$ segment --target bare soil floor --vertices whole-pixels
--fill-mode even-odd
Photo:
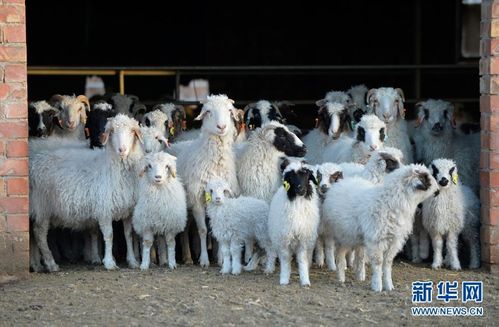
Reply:
[[[295,270],[290,286],[278,286],[278,272],[268,277],[262,273],[244,273],[240,276],[221,276],[218,267],[202,269],[198,266],[180,265],[175,271],[154,267],[146,272],[124,268],[109,272],[100,267],[77,265],[63,265],[60,273],[46,274],[32,273],[28,279],[0,286],[0,326],[187,326],[191,325],[210,326],[254,325],[259,326],[281,325],[292,326],[410,326],[416,325],[451,326],[493,326],[499,324],[498,277],[482,271],[469,271],[431,270],[427,264],[414,265],[399,261],[394,265],[394,281],[396,290],[392,292],[373,293],[369,287],[369,282],[354,282],[350,271],[344,286],[337,282],[335,273],[313,267],[311,274],[311,288],[300,288]],[[484,282],[484,317],[457,317],[417,318],[411,316],[411,283],[418,280],[432,280],[435,284],[442,280],[479,280]],[[463,305],[460,300],[446,305],[459,306]],[[434,301],[432,305],[445,305],[442,301]]]

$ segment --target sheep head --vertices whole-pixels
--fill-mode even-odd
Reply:
[[[344,131],[351,130],[352,126],[350,116],[344,105],[340,103],[333,103],[327,102],[324,106],[319,109],[318,116],[319,127],[322,132],[330,137],[334,140],[338,139]]]
[[[205,201],[207,204],[212,203],[216,205],[220,205],[224,203],[225,199],[234,197],[233,193],[228,183],[221,179],[212,179],[206,184],[205,189]]]
[[[326,193],[329,189],[331,185],[343,179],[343,174],[342,170],[340,166],[336,164],[327,162],[314,167],[315,176],[317,181],[317,188],[320,196],[324,197]]]
[[[28,107],[28,114],[29,136],[40,137],[46,138],[51,135],[55,126],[57,126],[62,129],[59,119],[59,110],[51,105],[45,101],[37,101],[35,102],[31,102]]]
[[[283,186],[289,200],[292,201],[296,199],[296,197],[304,197],[309,200],[314,194],[314,187],[318,184],[313,172],[307,164],[303,161],[284,159],[281,164],[281,169],[283,169]]]
[[[201,131],[207,134],[220,136],[222,137],[226,136],[233,127],[232,119],[238,121],[236,110],[234,106],[234,101],[225,95],[210,95],[204,103],[201,112],[194,120],[203,120]],[[230,133],[231,137],[232,133]]]
[[[60,113],[59,117],[62,121],[62,126],[67,129],[72,131],[76,129],[80,124],[85,125],[87,118],[86,112],[90,110],[90,105],[89,101],[86,96],[82,95],[77,96],[61,95],[56,94],[51,98],[49,102],[55,107],[59,109]]]
[[[139,172],[139,176],[146,174],[148,179],[151,184],[162,185],[166,183],[170,180],[176,178],[176,160],[177,158],[165,152],[159,152],[155,153],[147,154],[143,159],[142,170]]]
[[[284,125],[275,121],[272,121],[261,128],[257,133],[267,142],[275,147],[278,151],[282,152],[288,156],[297,157],[301,157],[305,156],[306,152],[306,147],[301,140]]]
[[[154,127],[141,126],[140,129],[142,136],[143,142],[142,147],[145,153],[153,153],[161,151],[165,146],[169,148],[169,141],[164,135],[162,131]]]
[[[432,161],[430,167],[430,171],[432,175],[438,183],[440,190],[447,188],[453,185],[458,185],[458,174],[457,167],[456,163],[452,160],[448,159],[436,159]]]
[[[450,133],[455,126],[455,122],[453,118],[454,106],[450,102],[439,100],[430,99],[425,101],[419,102],[416,105],[418,116],[416,126],[426,133],[436,136],[440,136],[447,132]]]
[[[369,153],[383,148],[385,139],[386,125],[376,116],[371,114],[369,115],[364,115],[359,123],[356,127],[356,133],[355,137],[357,141],[357,143],[361,146],[364,153]]]
[[[130,153],[136,146],[136,141],[143,142],[138,122],[134,119],[122,114],[115,115],[115,117],[108,119],[105,130],[101,137],[101,144],[106,145],[111,138],[110,146],[116,154],[117,154],[123,159],[127,158]]]
[[[403,91],[399,88],[383,87],[376,89],[370,89],[367,94],[367,102],[371,110],[376,116],[387,124],[395,122],[399,117],[404,120],[405,114],[404,103],[405,99]]]

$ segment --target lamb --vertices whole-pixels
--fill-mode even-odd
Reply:
[[[311,164],[317,164],[322,163],[322,156],[325,148],[339,140],[340,136],[346,136],[346,132],[351,131],[351,119],[344,105],[340,103],[325,102],[318,110],[317,127],[303,137],[303,141],[307,147],[307,152],[306,159]]]
[[[435,159],[440,158],[451,158],[456,162],[459,170],[462,184],[468,186],[478,195],[479,189],[479,169],[480,147],[480,134],[462,135],[456,134],[453,130],[454,125],[453,120],[453,105],[447,101],[430,99],[415,105],[418,109],[418,132],[414,137],[416,145],[416,159],[428,165]]]
[[[400,150],[391,147],[387,147],[381,150],[373,152],[366,165],[350,163],[341,163],[337,165],[330,163],[325,163],[318,167],[317,172],[317,178],[320,185],[319,193],[322,199],[324,199],[327,191],[331,186],[333,182],[337,182],[342,178],[348,178],[356,176],[367,180],[375,184],[379,184],[383,182],[385,176],[396,169],[402,166],[402,162],[403,156]],[[333,232],[330,225],[324,222],[322,218],[319,230],[319,239],[316,246],[316,262],[320,268],[324,263],[324,242],[326,247],[326,262],[329,270],[336,270]],[[330,179],[322,180],[321,168],[329,171]],[[349,252],[348,260],[349,266],[353,266],[354,262],[353,252]],[[336,178],[332,180],[335,172],[341,172],[341,178]]]
[[[375,115],[370,114],[368,115],[364,115],[356,126],[355,133],[355,139],[349,138],[342,138],[337,142],[328,146],[323,153],[322,162],[334,162],[338,163],[345,162],[354,162],[364,164],[368,161],[369,157],[373,151],[384,148],[385,133],[386,127],[385,123],[378,119]]]
[[[48,102],[59,110],[59,117],[62,122],[63,129],[54,129],[55,134],[75,139],[85,140],[84,128],[87,118],[86,110],[90,111],[90,103],[86,96],[82,95],[76,96],[63,95],[55,94]]]
[[[207,204],[207,212],[209,217],[213,235],[220,244],[223,261],[221,272],[223,274],[231,273],[237,275],[241,273],[241,245],[244,241],[251,240],[257,240],[261,248],[270,249],[271,245],[267,230],[267,226],[269,206],[265,201],[251,197],[241,196],[237,198],[232,198],[232,192],[229,185],[225,181],[218,179],[213,179],[208,182],[205,189],[205,196]]]
[[[194,119],[203,121],[200,136],[185,147],[179,153],[177,162],[179,175],[185,180],[188,208],[192,210],[197,226],[200,239],[201,253],[199,261],[201,266],[209,266],[209,261],[206,242],[207,230],[205,220],[205,210],[204,191],[206,183],[214,177],[222,178],[227,181],[235,196],[239,195],[239,185],[237,179],[235,161],[233,150],[234,136],[234,125],[231,120],[236,118],[237,113],[233,105],[234,101],[230,99],[225,95],[210,95],[202,108],[201,113]],[[187,259],[187,246],[184,238],[184,259]]]
[[[446,257],[444,261],[454,270],[460,270],[461,268],[457,250],[459,233],[461,233],[470,250],[470,269],[474,269],[480,267],[480,205],[479,200],[470,188],[460,184],[458,180],[458,169],[454,161],[447,159],[437,159],[431,162],[430,170],[433,176],[438,182],[439,189],[435,196],[429,198],[423,202],[422,215],[422,223],[424,227],[430,234],[434,251],[432,269],[439,269],[442,265],[442,254],[443,240],[445,237],[447,252]]]
[[[59,110],[51,105],[45,101],[35,101],[29,103],[28,110],[28,115],[29,137],[38,137],[45,138],[49,136],[53,133],[55,127],[57,126],[62,129],[63,128],[59,120]]]
[[[184,230],[187,220],[187,216],[186,195],[181,181],[176,175],[176,158],[164,152],[150,153],[144,157],[142,166],[140,170],[139,176],[146,174],[146,178],[142,178],[139,180],[137,204],[134,209],[132,220],[133,227],[137,234],[142,237],[142,262],[140,266],[141,270],[148,270],[150,263],[150,251],[154,238],[155,234],[164,235],[168,249],[168,265],[170,269],[176,269],[175,250],[175,236]]]
[[[273,197],[270,206],[268,225],[268,230],[274,251],[278,253],[280,264],[280,284],[285,285],[289,284],[292,254],[296,254],[301,286],[310,286],[309,273],[309,254],[313,250],[317,237],[317,232],[320,220],[319,205],[319,198],[315,188],[316,180],[312,171],[302,162],[285,162],[283,164],[283,184],[277,191]]]
[[[162,130],[155,127],[140,126],[140,130],[142,135],[143,143],[143,149],[146,154],[150,153],[154,153],[162,151],[167,147],[169,147],[169,141],[164,135]]]
[[[382,289],[390,291],[394,288],[391,275],[391,271],[393,260],[402,247],[411,230],[417,205],[429,197],[437,190],[436,182],[427,168],[421,165],[412,164],[395,170],[386,176],[383,184],[375,184],[359,177],[355,177],[344,179],[333,185],[328,192],[323,207],[323,216],[331,228],[338,251],[337,276],[340,282],[344,282],[346,265],[345,254],[349,249],[355,248],[355,264],[357,280],[365,280],[364,255],[364,246],[372,267],[372,277],[371,288],[379,293]]]
[[[386,136],[385,145],[388,146],[397,148],[401,150],[404,156],[406,163],[413,163],[413,153],[408,131],[407,124],[405,120],[405,115],[404,102],[405,100],[403,91],[399,88],[382,87],[376,89],[374,88],[369,90],[367,94],[367,102],[371,113],[375,114],[380,119],[386,124]]]
[[[104,238],[105,246],[104,266],[108,269],[117,269],[112,253],[113,239],[112,220],[123,220],[127,245],[127,262],[132,267],[139,266],[134,256],[131,238],[132,227],[130,218],[135,202],[135,193],[136,177],[132,170],[142,156],[142,150],[139,144],[141,138],[138,122],[120,113],[108,122],[103,137],[103,144],[107,144],[104,152],[80,148],[70,149],[64,148],[52,151],[41,151],[37,153],[30,153],[30,214],[33,220],[34,235],[48,270],[55,271],[59,269],[47,245],[47,233],[50,225],[67,227],[75,230],[90,229],[98,223]]]

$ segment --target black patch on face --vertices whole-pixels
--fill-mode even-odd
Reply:
[[[444,110],[443,114],[445,119],[448,119],[448,114],[447,110]]]
[[[451,177],[452,179],[452,176],[456,168],[457,167],[453,167],[449,170],[449,174]]]
[[[152,126],[151,125],[151,123],[148,117],[145,119],[145,125],[148,127]]]
[[[350,129],[351,129],[351,118],[347,111],[348,110],[343,110],[339,115],[340,124],[338,132],[339,133],[343,132],[341,131],[346,131]]]
[[[297,157],[304,157],[306,153],[306,149],[305,145],[299,146],[295,144],[295,139],[292,134],[287,131],[281,127],[276,127],[274,131],[275,135],[275,138],[273,143],[276,149],[284,153],[288,156]]]
[[[313,194],[313,188],[309,181],[311,181],[315,184],[317,184],[312,172],[308,169],[303,168],[297,171],[290,171],[284,174],[284,180],[288,182],[290,186],[289,190],[287,192],[288,200],[292,201],[298,196],[303,196],[307,199],[311,198]]]
[[[389,173],[399,168],[400,166],[399,162],[392,156],[388,154],[384,153],[380,153],[381,157],[385,162],[385,167],[386,165],[385,172],[388,173]]]
[[[280,168],[281,174],[285,169],[290,163],[290,160],[288,158],[284,157],[282,157],[281,160]]]
[[[326,108],[324,107],[320,109],[319,108],[318,119],[319,127],[322,129],[323,133],[327,135],[330,127],[331,122],[331,118]]]
[[[89,132],[90,144],[90,148],[99,147],[97,148],[102,148],[103,146],[100,139],[101,134],[104,133],[106,124],[107,124],[108,118],[114,117],[117,113],[113,110],[105,110],[105,111],[98,109],[94,109],[88,113],[87,122],[85,127],[88,128]]]
[[[421,183],[416,187],[418,190],[422,190],[425,191],[429,189],[431,185],[431,181],[429,175],[426,173],[420,173],[418,176],[419,179]]]
[[[250,129],[254,129],[258,128],[262,126],[262,120],[260,110],[256,108],[252,108],[246,112],[246,117],[247,125]],[[249,117],[249,113],[251,112],[252,113],[252,117]]]
[[[28,109],[29,136],[40,137],[47,136],[51,135],[56,124],[57,125],[62,128],[59,123],[56,111],[51,109],[44,111],[41,115],[36,112],[36,108],[30,105]],[[40,122],[40,116],[46,129],[38,129]]]
[[[38,113],[36,112],[36,108],[31,105],[29,105],[28,110],[28,116],[29,132],[29,136],[33,136],[38,137],[42,136],[37,129],[40,122],[40,117]]]
[[[429,110],[428,109],[424,109],[424,119],[428,120],[429,118]]]
[[[359,126],[357,126],[357,140],[361,142],[365,142],[365,129],[363,127]]]
[[[436,180],[437,180],[437,176],[439,172],[438,168],[435,168],[437,167],[433,164],[431,164],[432,171],[432,175],[435,179]]]
[[[385,128],[381,128],[379,132],[379,138],[381,142],[384,142],[385,136]]]
[[[330,183],[335,183],[339,181],[341,179],[343,179],[343,174],[340,170],[339,172],[336,172],[331,175],[330,176]]]
[[[284,123],[284,119],[283,118],[279,113],[275,105],[271,105],[268,115],[268,119],[271,120],[277,121],[281,123]]]

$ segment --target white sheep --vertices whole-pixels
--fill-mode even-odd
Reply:
[[[237,180],[234,154],[233,150],[235,126],[232,121],[237,115],[236,110],[233,105],[233,101],[225,95],[210,95],[204,104],[200,114],[194,119],[203,121],[200,136],[185,147],[178,153],[177,165],[179,174],[184,180],[186,189],[188,208],[192,210],[200,238],[201,252],[199,261],[201,266],[209,266],[206,237],[207,231],[205,220],[205,207],[204,190],[207,182],[214,177],[222,178],[227,181],[235,196],[239,195],[239,185]]]
[[[139,176],[147,175],[139,180],[137,205],[134,208],[132,220],[133,227],[137,234],[142,237],[142,262],[140,268],[145,271],[149,268],[150,260],[150,249],[154,239],[154,235],[164,235],[164,239],[161,237],[161,243],[165,241],[168,249],[168,265],[170,269],[176,269],[175,250],[175,236],[179,233],[183,231],[186,225],[187,217],[186,195],[181,181],[176,175],[176,158],[164,152],[158,152],[149,154],[145,156],[140,168]]]
[[[317,233],[320,220],[319,205],[319,199],[314,184],[318,184],[313,173],[303,162],[292,162],[286,165],[286,161],[283,165],[283,184],[277,191],[271,200],[268,224],[268,230],[274,251],[278,254],[280,265],[280,285],[288,285],[291,271],[291,261],[293,254],[296,254],[300,278],[301,286],[310,286],[309,273],[309,255],[313,250],[317,237]]]
[[[367,102],[369,106],[370,113],[374,114],[386,124],[386,135],[385,146],[395,147],[401,150],[404,156],[406,163],[413,163],[413,152],[410,140],[406,120],[405,122],[404,93],[400,88],[382,87],[376,89],[374,88],[369,90],[367,94]]]
[[[307,148],[306,160],[311,164],[317,164],[322,163],[322,156],[326,147],[338,141],[341,136],[347,137],[348,133],[351,129],[351,119],[344,105],[336,102],[326,102],[318,109],[317,127],[315,128],[303,137],[303,141]]]
[[[162,111],[158,109],[153,111],[152,111],[145,114],[144,115],[141,122],[142,126],[153,127],[154,127],[160,130],[164,136],[168,137],[169,134],[170,122],[168,115]]]
[[[345,162],[354,162],[364,164],[368,161],[369,157],[373,151],[383,148],[384,144],[386,125],[374,115],[370,114],[371,115],[364,115],[356,126],[355,133],[355,138],[341,138],[338,142],[328,145],[323,152],[322,162],[334,162],[338,163]]]
[[[235,198],[232,197],[232,192],[229,185],[224,181],[219,179],[215,179],[208,182],[205,189],[205,196],[207,204],[207,213],[210,218],[210,224],[212,229],[212,233],[219,243],[223,260],[221,272],[223,274],[231,273],[236,275],[240,274],[242,269],[241,258],[242,243],[249,240],[257,240],[261,248],[266,249],[271,249],[270,241],[267,230],[267,226],[269,206],[265,201],[250,197],[242,196]]]
[[[394,289],[391,274],[393,259],[400,250],[412,229],[415,211],[418,204],[434,194],[437,189],[436,182],[427,168],[421,165],[412,164],[395,170],[386,176],[382,184],[376,184],[359,177],[346,178],[332,185],[326,196],[323,207],[323,216],[331,228],[337,249],[337,275],[340,282],[344,282],[346,262],[345,255],[348,250],[355,249],[355,255],[356,279],[365,280],[364,253],[365,248],[372,267],[372,280],[371,287],[374,291],[389,290]]]
[[[141,126],[140,129],[142,136],[143,142],[142,146],[145,153],[155,153],[161,151],[165,149],[165,147],[169,147],[169,143],[168,139],[164,136],[164,132],[157,128],[153,127]]]
[[[59,110],[59,118],[62,123],[62,129],[55,129],[53,134],[76,139],[85,140],[84,129],[87,117],[86,110],[90,111],[90,103],[86,96],[82,95],[77,96],[61,95],[56,94],[49,100],[50,104]]]
[[[447,159],[435,159],[430,166],[430,171],[438,183],[439,189],[435,196],[429,198],[423,202],[422,213],[422,223],[424,227],[430,234],[434,251],[433,258],[432,269],[439,269],[442,265],[442,255],[443,241],[445,238],[447,252],[445,261],[453,270],[460,270],[461,266],[458,256],[458,237],[461,232],[470,250],[470,269],[478,268],[480,264],[480,204],[478,199],[471,189],[459,183],[458,178],[458,170],[454,161]]]
[[[429,99],[416,105],[418,112],[417,131],[414,137],[416,145],[416,160],[421,161],[428,166],[434,159],[443,158],[452,158],[456,163],[459,170],[462,184],[468,186],[477,194],[479,190],[479,169],[480,147],[480,134],[460,135],[454,132],[453,112],[454,108],[452,104],[446,101]]]
[[[107,144],[105,151],[99,151],[83,148],[70,149],[66,148],[30,154],[30,212],[34,225],[34,235],[48,270],[55,271],[59,269],[47,244],[47,234],[50,226],[61,226],[77,230],[90,229],[98,223],[105,241],[105,254],[103,262],[107,270],[117,268],[112,252],[113,240],[112,220],[123,220],[127,245],[127,262],[132,267],[137,267],[138,264],[133,254],[131,217],[136,198],[135,193],[137,178],[132,169],[142,156],[142,150],[139,142],[141,137],[138,122],[124,115],[120,114],[108,121],[103,138],[103,144]]]

